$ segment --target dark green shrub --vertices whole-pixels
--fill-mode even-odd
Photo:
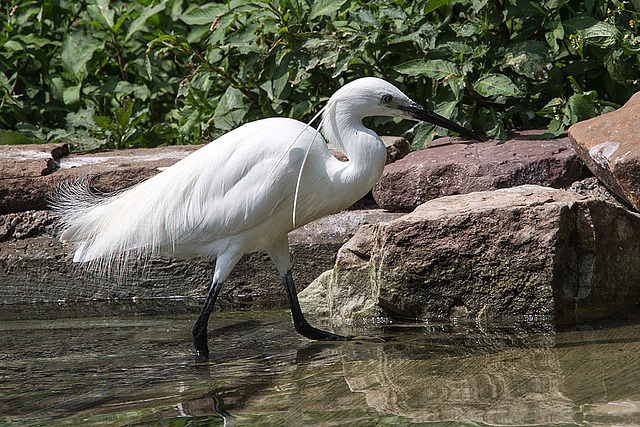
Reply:
[[[392,81],[418,102],[480,133],[504,140],[508,129],[548,127],[547,137],[558,136],[571,124],[617,108],[638,90],[638,52],[640,48],[636,27],[640,0],[629,2],[612,1],[432,0],[415,1],[291,0],[230,1],[223,3],[188,3],[180,0],[124,2],[91,1],[85,2],[15,0],[3,7],[0,40],[0,127],[19,131],[36,140],[70,140],[80,147],[96,145],[118,147],[207,141],[247,121],[278,114],[307,121],[324,101],[346,81],[370,74]],[[382,133],[409,134],[415,148],[424,147],[432,138],[445,132],[429,125],[374,118],[376,129]]]

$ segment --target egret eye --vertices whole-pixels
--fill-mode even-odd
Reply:
[[[392,95],[388,94],[384,95],[381,98],[382,103],[386,104],[390,103],[393,99]]]

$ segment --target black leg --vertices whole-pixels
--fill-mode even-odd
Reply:
[[[306,321],[300,308],[296,290],[293,281],[290,269],[283,278],[289,301],[295,328],[298,333],[312,340],[329,341],[345,341],[350,340],[350,338],[320,330],[312,326]]]
[[[208,321],[214,304],[221,289],[222,283],[214,283],[211,287],[201,311],[194,325],[192,330],[194,346],[196,351],[196,361],[208,361],[209,355],[209,351],[207,341],[207,337]]]

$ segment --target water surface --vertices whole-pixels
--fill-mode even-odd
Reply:
[[[341,328],[335,332],[370,338],[340,343],[315,343],[295,334],[287,311],[214,312],[210,324],[211,363],[195,364],[190,339],[190,330],[199,308],[199,301],[114,302],[0,306],[0,424],[7,425],[264,425],[557,425],[640,425],[640,327],[637,322],[582,325],[559,332],[549,320],[519,319],[498,322],[442,321],[368,324]]]

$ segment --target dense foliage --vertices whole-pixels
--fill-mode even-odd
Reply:
[[[399,0],[260,0],[249,3],[243,0],[209,3],[168,0],[109,1],[105,0],[5,0],[0,7],[0,143],[32,141],[68,141],[78,149],[204,142],[250,120],[277,115],[309,120],[331,93],[351,79],[371,74],[395,83],[415,100],[481,134],[504,139],[509,128],[548,127],[547,136],[557,136],[571,124],[620,107],[638,88],[640,39],[636,24],[640,0],[630,2],[595,0],[425,0],[412,2]],[[384,118],[371,119],[379,133],[408,134],[418,149],[446,130]]]

